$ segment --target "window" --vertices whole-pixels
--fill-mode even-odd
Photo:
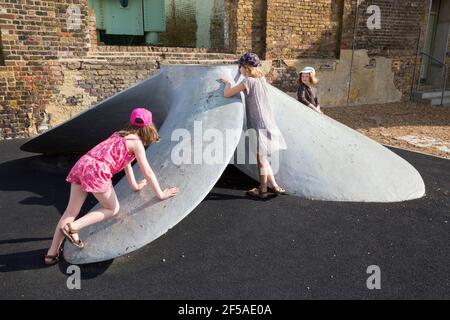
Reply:
[[[216,48],[224,48],[224,0],[136,0],[132,1],[116,0],[111,1],[97,0],[89,0],[89,6],[95,10],[96,20],[96,26],[99,42],[106,45],[148,45],[170,47]]]

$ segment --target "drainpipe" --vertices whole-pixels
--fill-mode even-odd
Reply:
[[[450,40],[450,29],[449,32],[447,36],[447,44],[445,52],[443,59],[444,67],[443,65],[444,70],[443,81],[443,88],[441,98],[441,106],[443,106],[444,102],[444,98],[445,92],[447,88],[448,69],[447,59],[448,55],[448,44]]]
[[[352,51],[351,61],[349,73],[349,80],[348,91],[347,102],[347,106],[349,106],[350,94],[351,90],[352,78],[352,71],[354,60],[354,54],[356,42],[356,33],[358,20],[359,14],[359,9],[360,1],[362,0],[357,0],[356,7],[355,18],[353,32]]]
[[[414,66],[412,83],[411,84],[410,101],[413,101],[414,99],[414,88],[416,81],[417,64],[418,60],[422,61],[421,60],[421,57],[419,58],[420,43],[421,37],[422,28],[420,26],[419,29],[419,33],[417,43],[416,53],[415,57]],[[419,72],[419,83],[420,81],[420,70]],[[416,89],[417,91],[417,86]]]
[[[445,80],[447,85],[447,79],[449,75],[448,74],[448,68],[449,66],[447,62],[449,57],[450,57],[449,47],[450,37],[450,25],[449,27],[449,31],[447,37],[447,42],[446,53],[445,53],[443,61],[447,64],[447,78]],[[445,91],[447,89],[446,85],[445,87]]]
[[[445,105],[444,104],[444,97],[446,89],[447,84],[448,70],[448,65],[446,64],[445,63],[443,67],[444,69],[443,82],[443,86],[441,98],[441,106]]]
[[[2,31],[0,26],[0,66],[4,66],[5,64],[6,57],[6,53],[4,51],[2,41]]]

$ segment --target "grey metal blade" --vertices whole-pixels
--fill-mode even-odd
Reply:
[[[144,107],[152,111],[155,125],[159,128],[162,124],[167,114],[173,95],[167,93],[169,89],[168,82],[164,80],[163,72],[161,70],[154,75],[111,97],[101,102],[71,119],[53,128],[34,138],[21,146],[21,149],[25,151],[48,154],[67,154],[85,152],[109,136],[115,131],[121,129],[129,120],[131,110],[137,107]]]
[[[394,202],[419,198],[425,195],[425,185],[420,175],[415,168],[406,161],[380,144],[344,125],[303,105],[295,99],[270,85],[269,91],[272,108],[278,125],[285,138],[288,149],[280,152],[276,179],[291,193],[304,198],[337,201]],[[257,166],[248,162],[244,164],[235,164],[239,169],[254,178],[258,178]],[[237,149],[248,148],[244,143],[244,135]]]
[[[195,208],[208,193],[220,177],[233,154],[240,137],[228,141],[229,146],[223,149],[223,158],[219,163],[213,164],[205,163],[176,165],[171,159],[172,150],[179,142],[170,140],[175,129],[186,128],[194,140],[195,121],[202,126],[202,133],[212,130],[225,136],[228,129],[241,133],[243,120],[243,105],[240,98],[227,99],[223,98],[223,86],[215,80],[224,75],[234,77],[237,69],[232,67],[173,66],[162,69],[172,95],[176,96],[168,107],[169,111],[160,130],[161,142],[150,146],[147,151],[149,161],[162,187],[178,186],[181,191],[176,197],[160,202],[149,187],[137,192],[132,192],[124,178],[115,187],[121,207],[119,214],[109,220],[87,227],[79,233],[85,244],[85,248],[80,250],[66,242],[64,253],[65,258],[69,263],[80,264],[109,260],[133,251],[156,239],[179,222]],[[137,180],[141,177],[140,172],[135,170]]]

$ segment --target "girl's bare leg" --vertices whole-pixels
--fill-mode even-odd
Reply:
[[[270,163],[266,158],[265,163],[265,167],[264,169],[267,174],[266,177],[266,183],[267,187],[270,187],[274,189],[277,189],[279,186],[274,176],[273,171],[271,167]]]
[[[267,174],[267,186],[272,188],[276,188],[279,187],[274,176],[272,168],[269,161],[266,157],[265,157],[261,160],[265,162],[265,170]]]
[[[260,184],[261,192],[267,192],[267,175],[260,175]]]
[[[108,191],[103,193],[93,193],[93,194],[100,204],[102,208],[89,212],[89,213],[72,223],[71,222],[71,227],[75,230],[80,230],[88,226],[99,222],[112,217],[118,213],[120,207],[114,188],[112,188]],[[73,238],[78,241],[78,234],[74,234]]]
[[[83,191],[80,185],[73,183],[71,185],[70,196],[68,204],[66,209],[63,215],[60,219],[57,225],[52,242],[51,246],[48,251],[47,255],[56,255],[59,247],[64,239],[64,237],[59,230],[68,223],[72,223],[78,215],[85,200],[87,196],[87,192]]]
[[[277,188],[278,186],[278,185],[276,181],[274,176],[272,175],[268,175],[268,185],[273,188]]]
[[[258,157],[258,164],[260,180],[260,184],[261,192],[267,192],[268,175],[270,174],[270,165],[265,157]]]

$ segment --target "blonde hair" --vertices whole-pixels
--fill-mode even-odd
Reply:
[[[240,65],[245,69],[246,73],[247,76],[255,78],[263,77],[265,75],[259,67],[255,67],[245,64]]]
[[[159,142],[160,141],[160,137],[154,124],[151,124],[147,126],[143,127],[138,127],[131,125],[133,124],[128,123],[119,133],[120,136],[123,137],[130,134],[134,134],[138,135],[144,146],[147,146],[155,142]]]
[[[312,85],[316,85],[319,81],[317,77],[316,78],[315,74],[309,73],[309,78],[310,82]],[[299,75],[298,82],[299,84],[303,84],[302,79],[302,74],[304,73],[300,73]]]

